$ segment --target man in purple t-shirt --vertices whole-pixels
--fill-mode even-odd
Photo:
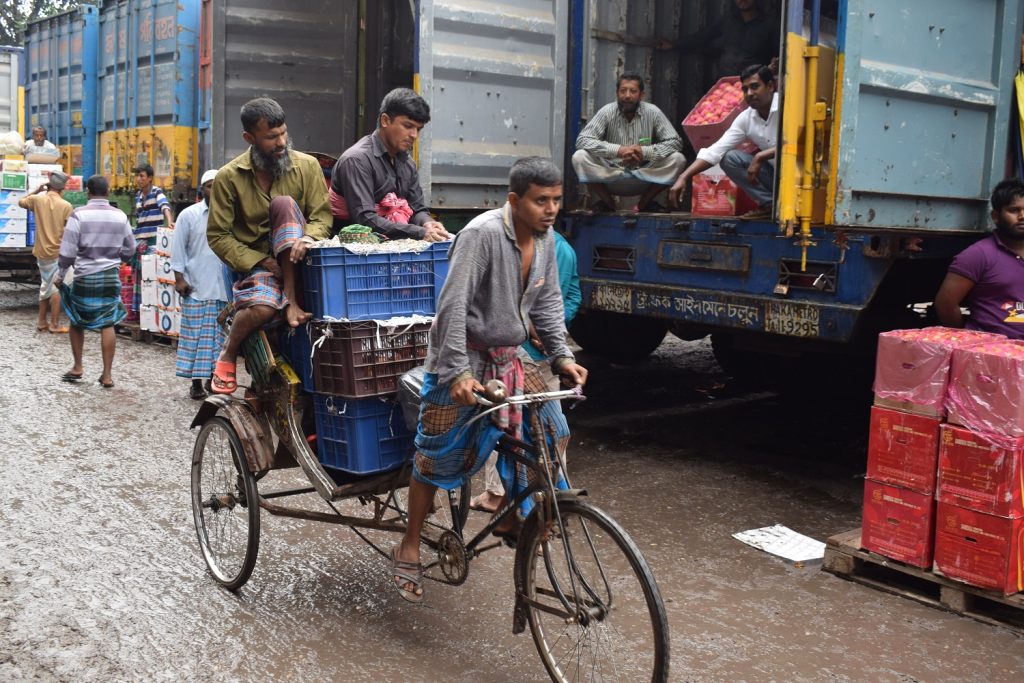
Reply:
[[[991,199],[992,211],[991,216],[996,228],[992,235],[973,244],[955,257],[934,301],[935,309],[940,322],[946,326],[979,330],[1004,334],[1010,338],[1024,339],[1024,181],[1009,178],[999,183],[993,191]],[[970,309],[970,317],[965,317],[961,311],[961,304]]]

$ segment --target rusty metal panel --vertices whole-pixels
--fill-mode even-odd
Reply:
[[[559,162],[563,159],[566,100],[566,74],[569,2],[554,0],[523,0],[501,3],[478,0],[421,0],[419,20],[419,83],[421,93],[431,106],[432,119],[418,147],[420,177],[429,205],[437,209],[487,209],[502,205],[507,195],[507,172],[516,158],[533,155],[550,157]]]
[[[210,163],[222,165],[246,149],[238,113],[241,106],[253,97],[268,96],[280,102],[286,112],[289,136],[295,149],[338,154],[355,141],[357,62],[358,0],[310,0],[300,3],[281,3],[274,0],[225,0],[214,3],[209,14],[212,73],[212,86],[208,92],[211,99]]]
[[[845,12],[840,12],[841,90],[834,129],[839,131],[838,157],[835,161],[835,224],[844,225],[984,230],[987,225],[987,201],[992,187],[1003,175],[1013,82],[1019,62],[1018,0],[907,0],[897,3],[886,0],[844,0]]]

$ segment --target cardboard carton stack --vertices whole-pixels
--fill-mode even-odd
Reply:
[[[173,271],[170,264],[173,235],[173,229],[162,227],[157,229],[155,265],[156,269],[156,308],[157,332],[171,336],[177,336],[180,332],[180,306],[179,295],[174,287],[175,280]]]
[[[0,174],[0,248],[23,248],[28,246],[27,234],[28,230],[27,211],[18,205],[18,200],[25,196],[29,188],[28,183],[27,164],[21,161],[5,160]]]
[[[1021,464],[1024,451],[1024,413],[1020,411],[1019,394],[1024,388],[1024,343],[1008,341],[1000,335],[946,328],[928,328],[920,330],[899,330],[880,334],[872,410],[861,546],[886,557],[935,571],[970,584],[1009,593],[1024,590],[1024,469]]]

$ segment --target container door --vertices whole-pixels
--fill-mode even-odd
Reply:
[[[14,48],[0,48],[0,132],[12,130],[19,130],[20,126],[19,115],[19,62],[21,50]]]
[[[842,0],[839,9],[838,80],[834,118],[828,217],[833,224],[942,230],[980,230],[988,224],[987,200],[994,184],[1004,176],[1013,81],[1019,62],[1019,0]]]
[[[569,3],[556,0],[527,0],[513,4],[451,2],[443,0],[419,0],[418,89],[431,107],[431,121],[419,143],[418,156],[420,177],[428,205],[436,209],[491,209],[505,204],[508,170],[517,158],[533,155],[551,157],[559,164],[563,160],[566,92],[566,75]]]

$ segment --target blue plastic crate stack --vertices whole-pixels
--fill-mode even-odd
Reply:
[[[316,425],[318,458],[325,467],[353,474],[370,474],[397,468],[413,455],[413,433],[406,427],[397,395],[399,376],[422,364],[426,354],[428,333],[448,268],[448,243],[435,243],[420,251],[383,251],[379,253],[354,253],[343,246],[310,248],[302,268],[305,307],[314,315],[312,321],[297,329],[281,329],[278,347],[301,379],[304,389],[312,395]]]

